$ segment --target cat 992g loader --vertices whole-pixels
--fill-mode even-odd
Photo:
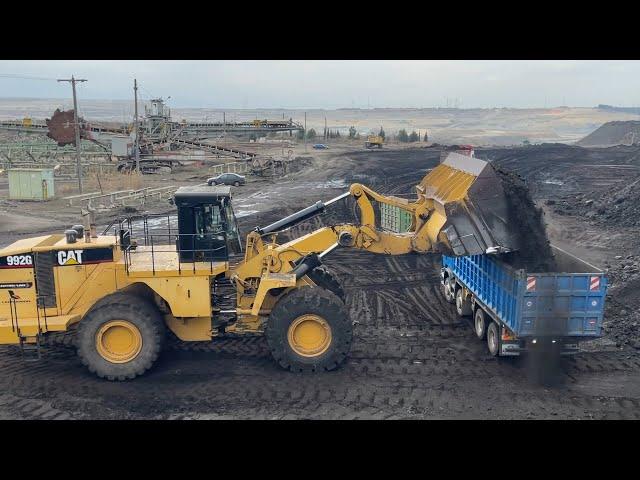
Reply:
[[[151,216],[118,220],[98,236],[90,214],[83,224],[61,233],[22,239],[0,250],[0,344],[14,344],[37,351],[47,335],[72,331],[78,355],[91,372],[110,380],[132,379],[150,369],[162,349],[167,329],[183,341],[205,341],[224,335],[265,334],[274,359],[283,367],[295,371],[319,371],[337,368],[347,357],[352,339],[352,322],[348,317],[341,286],[321,263],[335,248],[356,249],[387,255],[442,252],[451,255],[469,255],[518,249],[510,228],[504,192],[491,164],[477,159],[452,153],[420,181],[413,200],[381,195],[361,184],[351,184],[349,191],[327,202],[319,202],[270,225],[256,228],[247,235],[244,250],[232,207],[230,188],[205,186],[181,187],[174,195],[178,218]],[[333,203],[352,196],[358,206],[360,222],[326,226],[282,244],[277,241],[280,232],[323,212]],[[166,221],[166,229],[159,233],[159,222]],[[134,229],[142,227],[143,235],[137,238]]]

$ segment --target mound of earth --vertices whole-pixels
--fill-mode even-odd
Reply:
[[[566,197],[554,204],[554,211],[561,214],[569,214],[582,216],[592,223],[598,225],[615,228],[624,227],[640,227],[640,175],[634,179],[620,187],[597,192],[579,194]]]
[[[630,145],[640,143],[640,121],[612,121],[604,124],[596,130],[576,143],[581,146],[602,146],[625,145]]]

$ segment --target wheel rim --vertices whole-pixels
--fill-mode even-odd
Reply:
[[[101,357],[112,363],[125,363],[130,361],[137,357],[142,348],[142,336],[138,328],[130,322],[123,320],[113,320],[103,325],[96,334],[96,348]]]
[[[332,338],[331,328],[326,320],[318,315],[308,314],[297,318],[292,323],[288,330],[288,341],[290,346],[295,353],[305,357],[315,357],[323,354],[329,348]]]
[[[482,336],[484,328],[484,322],[480,314],[476,314],[476,322],[475,320],[476,328],[476,332],[478,336]]]
[[[490,350],[492,353],[496,351],[497,350],[496,337],[495,329],[494,328],[490,328],[488,334],[488,341]]]

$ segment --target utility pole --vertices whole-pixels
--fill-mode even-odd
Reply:
[[[78,181],[79,193],[83,193],[82,182],[81,154],[80,131],[78,117],[78,111],[76,93],[76,82],[86,82],[86,79],[75,79],[73,75],[70,79],[58,79],[57,82],[70,82],[72,85],[74,112],[75,141],[76,145],[76,157]]]
[[[306,126],[307,115],[305,111],[304,116],[304,142],[305,154],[307,151],[307,141],[306,143],[307,137],[307,124]]]
[[[139,176],[140,172],[140,165],[139,144],[139,129],[138,112],[137,89],[138,91],[137,83],[137,79],[134,79],[134,88],[135,110],[135,153],[136,167],[136,171]]]

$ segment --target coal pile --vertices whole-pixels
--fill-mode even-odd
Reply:
[[[503,188],[507,200],[509,214],[508,223],[518,231],[516,240],[519,247],[518,251],[502,255],[502,260],[515,268],[537,273],[554,271],[556,267],[543,219],[543,210],[537,207],[531,196],[526,183],[521,176],[504,168],[494,167]]]
[[[584,193],[565,197],[556,202],[551,202],[556,213],[563,215],[575,215],[583,217],[592,224],[604,226],[618,227],[640,227],[640,176],[625,184],[620,187],[604,191]]]
[[[607,263],[607,275],[609,282],[604,327],[606,335],[616,342],[617,347],[630,346],[640,350],[640,255],[618,255],[611,263]]]
[[[640,121],[612,121],[604,124],[596,130],[576,143],[581,146],[602,146],[625,145],[640,144]]]

